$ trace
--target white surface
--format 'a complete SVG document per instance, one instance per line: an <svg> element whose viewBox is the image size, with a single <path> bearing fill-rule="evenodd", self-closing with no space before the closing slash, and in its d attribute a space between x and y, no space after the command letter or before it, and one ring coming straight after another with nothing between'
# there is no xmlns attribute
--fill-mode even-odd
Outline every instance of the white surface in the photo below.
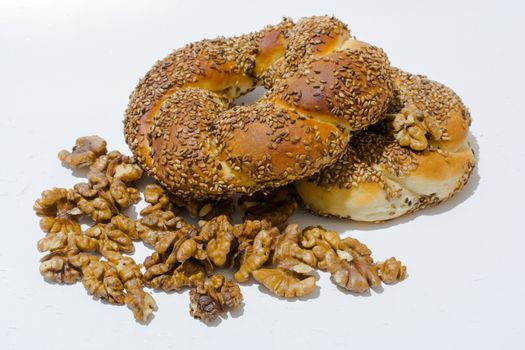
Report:
<svg viewBox="0 0 525 350"><path fill-rule="evenodd" d="M422 2L301 1L300 5L282 1L244 2L237 4L226 1L169 1L139 5L128 2L88 1L34 1L0 1L0 66L1 136L0 199L2 217L0 256L0 349L85 349L92 348L159 349L247 348L252 349L361 349L374 348L437 349L524 349L525 280L523 276L525 147L523 141L524 117L522 106L525 97L524 88L523 7L519 2L439 1L427 5ZM140 78L154 62L187 42L222 35L227 36L255 30L288 16L295 18L316 14L333 14L350 25L353 35L384 48L393 64L415 73L422 73L455 89L471 109L473 142L480 162L467 188L447 204L382 225L362 224L321 218L301 212L291 220L303 224L319 224L359 238L369 246L378 260L394 255L408 265L409 279L394 286L385 286L384 292L358 297L340 292L322 272L319 295L304 301L283 301L261 292L256 285L242 287L246 302L243 311L211 327L189 317L187 293L153 294L160 307L154 320L146 327L135 322L128 308L107 305L89 298L81 285L63 286L45 283L39 274L36 242L42 235L31 206L42 190L55 186L70 186L79 181L55 159L57 151L72 144L77 136L99 134L107 139L110 149L128 150L123 139L121 122L128 95ZM148 252L140 247L137 256L141 258Z"/></svg>

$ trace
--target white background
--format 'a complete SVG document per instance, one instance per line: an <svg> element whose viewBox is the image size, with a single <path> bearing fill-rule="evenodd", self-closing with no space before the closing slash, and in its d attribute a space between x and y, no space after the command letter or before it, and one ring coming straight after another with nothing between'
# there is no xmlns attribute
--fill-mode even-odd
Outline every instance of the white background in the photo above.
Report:
<svg viewBox="0 0 525 350"><path fill-rule="evenodd" d="M432 3L389 1L246 1L172 1L143 3L99 1L0 1L0 201L1 207L0 280L0 349L85 349L90 348L161 349L245 348L250 349L386 349L524 349L525 280L523 274L525 221L524 190L525 153L524 140L524 9L520 1L466 2L440 0ZM322 272L318 293L308 300L284 301L262 292L256 284L241 287L246 301L242 310L210 327L188 316L188 292L170 294L154 293L160 309L147 327L135 322L128 308L106 305L89 297L81 285L63 286L44 283L38 271L37 241L42 235L31 206L42 190L56 186L70 186L79 181L55 157L60 149L72 146L77 136L99 134L108 140L109 148L129 152L122 135L122 117L131 89L155 61L188 42L220 35L229 36L257 30L286 16L294 18L331 13L349 25L353 35L386 49L392 63L412 73L422 73L453 88L470 108L473 119L471 140L480 161L466 189L446 204L384 224L364 224L321 218L300 211L292 220L302 225L319 224L360 239L371 248L377 261L395 255L408 266L408 280L365 297L341 293ZM138 243L136 257L140 260L149 252Z"/></svg>

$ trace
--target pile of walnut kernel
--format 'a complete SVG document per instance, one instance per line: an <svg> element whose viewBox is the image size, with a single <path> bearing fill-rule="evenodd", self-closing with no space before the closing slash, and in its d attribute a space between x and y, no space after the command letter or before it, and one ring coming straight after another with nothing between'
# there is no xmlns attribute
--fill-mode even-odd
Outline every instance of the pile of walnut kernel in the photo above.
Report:
<svg viewBox="0 0 525 350"><path fill-rule="evenodd" d="M305 296L315 288L316 279L313 270L318 269L330 273L333 282L346 290L357 293L365 292L381 283L392 283L406 278L406 269L395 257L379 263L373 262L370 249L352 237L341 239L337 233L318 227L308 227L302 230L295 224L287 225L287 221L297 207L297 198L291 186L279 188L268 194L259 193L241 197L238 203L244 214L243 223L233 224L231 216L236 208L231 200L183 203L178 201L158 185L147 185L143 194L148 205L140 213L140 218L134 221L122 213L140 200L140 191L134 186L144 173L133 160L117 151L107 152L105 140L97 136L79 137L71 152L64 150L59 153L59 159L71 168L89 167L87 182L76 184L72 189L56 188L44 191L34 205L35 212L41 217L40 225L46 236L38 241L38 250L47 254L41 259L40 272L46 280L72 285L80 280L89 294L109 303L128 306L138 321L147 322L157 307L154 300L144 287L165 291L178 291L184 288L190 288L190 315L208 322L214 320L222 313L242 304L242 294L237 282L247 282L252 278L280 297L288 298ZM141 240L155 251L138 265L128 254L134 251L133 241ZM177 214L184 205L190 214L201 219L196 227ZM233 268L235 282L213 272L219 268ZM79 223L81 217L91 220L91 226L83 231Z"/></svg>

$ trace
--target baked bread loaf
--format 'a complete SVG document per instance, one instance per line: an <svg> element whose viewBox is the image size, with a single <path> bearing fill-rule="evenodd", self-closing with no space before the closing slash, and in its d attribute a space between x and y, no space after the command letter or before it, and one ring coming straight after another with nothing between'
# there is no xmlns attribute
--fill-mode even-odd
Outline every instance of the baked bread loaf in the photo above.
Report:
<svg viewBox="0 0 525 350"><path fill-rule="evenodd" d="M287 19L277 25L268 27L259 32L232 38L199 41L177 50L156 64L139 83L131 95L125 118L125 138L138 162L148 173L181 199L199 199L229 197L234 193L251 193L268 188L280 186L311 175L336 161L345 150L352 133L378 121L384 114L393 95L390 66L387 58L382 50L351 38L347 27L333 17L308 17L295 24ZM264 85L269 91L254 105L232 107L232 101L259 85Z"/></svg>
<svg viewBox="0 0 525 350"><path fill-rule="evenodd" d="M409 74L398 69L393 69L395 97L384 120L354 135L345 154L332 166L309 178L298 181L295 186L306 207L319 214L342 217L360 221L381 221L391 219L450 198L464 186L475 164L474 154L467 141L468 131L471 120L468 111L459 98L452 90L423 76Z"/></svg>

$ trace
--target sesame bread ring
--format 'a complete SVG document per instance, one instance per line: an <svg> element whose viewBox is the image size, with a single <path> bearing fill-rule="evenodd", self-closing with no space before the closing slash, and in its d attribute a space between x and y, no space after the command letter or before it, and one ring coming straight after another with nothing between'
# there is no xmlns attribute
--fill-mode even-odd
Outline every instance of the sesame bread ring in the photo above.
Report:
<svg viewBox="0 0 525 350"><path fill-rule="evenodd" d="M345 150L352 133L378 121L384 114L393 95L391 68L382 50L350 38L349 31L343 23L332 17L308 17L295 24L287 20L258 32L233 38L221 38L193 43L175 51L155 65L140 82L131 95L124 122L126 140L139 163L144 169L177 196L183 199L199 199L228 197L235 193L251 193L268 188L280 186L311 175L336 161ZM269 91L253 105L232 106L232 102L239 96L263 84Z"/></svg>
<svg viewBox="0 0 525 350"><path fill-rule="evenodd" d="M466 183L475 163L474 155L467 141L468 131L471 120L468 111L454 92L443 85L418 75L413 75L394 69L395 98L384 120L353 136L346 152L339 161L314 176L295 183L298 192L307 207L316 213L352 219L358 221L382 221L394 218L443 201L457 193Z"/></svg>

